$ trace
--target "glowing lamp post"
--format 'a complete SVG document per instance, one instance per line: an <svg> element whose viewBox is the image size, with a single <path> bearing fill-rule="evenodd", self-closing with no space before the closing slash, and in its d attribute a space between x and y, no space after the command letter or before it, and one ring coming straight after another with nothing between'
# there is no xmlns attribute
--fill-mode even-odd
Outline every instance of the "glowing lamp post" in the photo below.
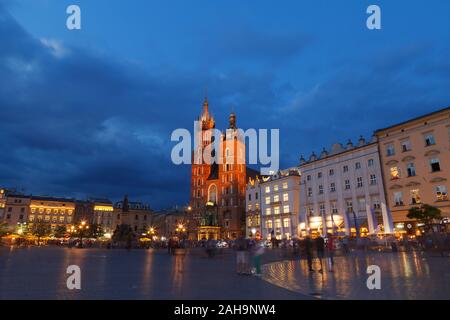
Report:
<svg viewBox="0 0 450 320"><path fill-rule="evenodd" d="M87 221L81 221L80 225L78 227L79 231L80 243L80 248L83 248L83 237L84 231L89 229L89 227L86 222Z"/></svg>

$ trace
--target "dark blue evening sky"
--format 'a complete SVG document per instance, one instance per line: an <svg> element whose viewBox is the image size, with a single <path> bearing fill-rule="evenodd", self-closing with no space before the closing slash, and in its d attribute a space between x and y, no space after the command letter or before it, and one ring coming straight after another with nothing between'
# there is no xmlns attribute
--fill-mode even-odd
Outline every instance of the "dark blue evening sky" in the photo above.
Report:
<svg viewBox="0 0 450 320"><path fill-rule="evenodd" d="M206 86L212 111L220 128L224 128L231 109L237 113L238 125L243 128L280 128L282 168L296 165L301 154L308 156L335 142L355 141L361 134L367 137L376 129L445 107L450 106L450 2L446 0L412 1L329 1L269 0L257 1L181 0L163 1L135 0L0 0L0 147L2 154L0 164L0 186L24 188L27 193L77 197L100 196L117 200L127 193L134 200L144 200L156 209L187 203L189 196L189 166L174 166L170 160L170 133L177 128L192 128L194 119L200 112ZM382 8L382 30L372 32L366 28L366 7L376 3ZM66 27L66 7L71 4L80 5L82 12L82 30L70 32Z"/></svg>

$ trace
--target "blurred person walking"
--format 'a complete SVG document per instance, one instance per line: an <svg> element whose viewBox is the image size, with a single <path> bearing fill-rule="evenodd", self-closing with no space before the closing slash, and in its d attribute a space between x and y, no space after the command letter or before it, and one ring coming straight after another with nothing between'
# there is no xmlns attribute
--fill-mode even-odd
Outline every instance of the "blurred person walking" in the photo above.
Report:
<svg viewBox="0 0 450 320"><path fill-rule="evenodd" d="M320 264L320 268L319 272L322 273L323 273L323 263L322 261L324 257L325 246L325 242L323 237L320 234L316 239L315 241L316 247L317 256L319 260Z"/></svg>

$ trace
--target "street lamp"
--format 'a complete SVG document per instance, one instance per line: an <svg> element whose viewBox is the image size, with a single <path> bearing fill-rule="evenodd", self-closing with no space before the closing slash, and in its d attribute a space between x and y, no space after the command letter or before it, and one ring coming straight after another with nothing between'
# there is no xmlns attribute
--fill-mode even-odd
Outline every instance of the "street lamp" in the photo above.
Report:
<svg viewBox="0 0 450 320"><path fill-rule="evenodd" d="M89 227L86 223L86 221L81 221L80 225L78 227L79 231L80 243L80 248L83 248L83 235L84 231L89 229Z"/></svg>
<svg viewBox="0 0 450 320"><path fill-rule="evenodd" d="M257 231L256 228L252 228L251 230L252 236L254 239Z"/></svg>

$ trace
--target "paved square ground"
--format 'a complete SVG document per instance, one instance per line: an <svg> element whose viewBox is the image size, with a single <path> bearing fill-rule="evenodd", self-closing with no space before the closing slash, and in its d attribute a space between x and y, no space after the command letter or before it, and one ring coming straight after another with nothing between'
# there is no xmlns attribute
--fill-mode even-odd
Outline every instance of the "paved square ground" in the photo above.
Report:
<svg viewBox="0 0 450 320"><path fill-rule="evenodd" d="M407 253L354 254L348 257L336 257L335 272L308 275L305 260L281 261L278 251L268 251L264 258L265 263L263 278L237 275L235 271L235 259L233 251L229 250L211 259L207 258L202 250L185 251L181 250L174 256L168 255L166 251L142 250L71 249L51 247L13 249L2 247L0 251L0 299L225 299L275 299L279 300L323 298L330 299L450 299L449 289L450 265L449 258L432 257L417 253ZM382 290L369 291L366 286L366 267L372 264L379 265L382 271ZM69 290L66 285L67 275L66 270L69 265L79 265L82 273L82 290Z"/></svg>

